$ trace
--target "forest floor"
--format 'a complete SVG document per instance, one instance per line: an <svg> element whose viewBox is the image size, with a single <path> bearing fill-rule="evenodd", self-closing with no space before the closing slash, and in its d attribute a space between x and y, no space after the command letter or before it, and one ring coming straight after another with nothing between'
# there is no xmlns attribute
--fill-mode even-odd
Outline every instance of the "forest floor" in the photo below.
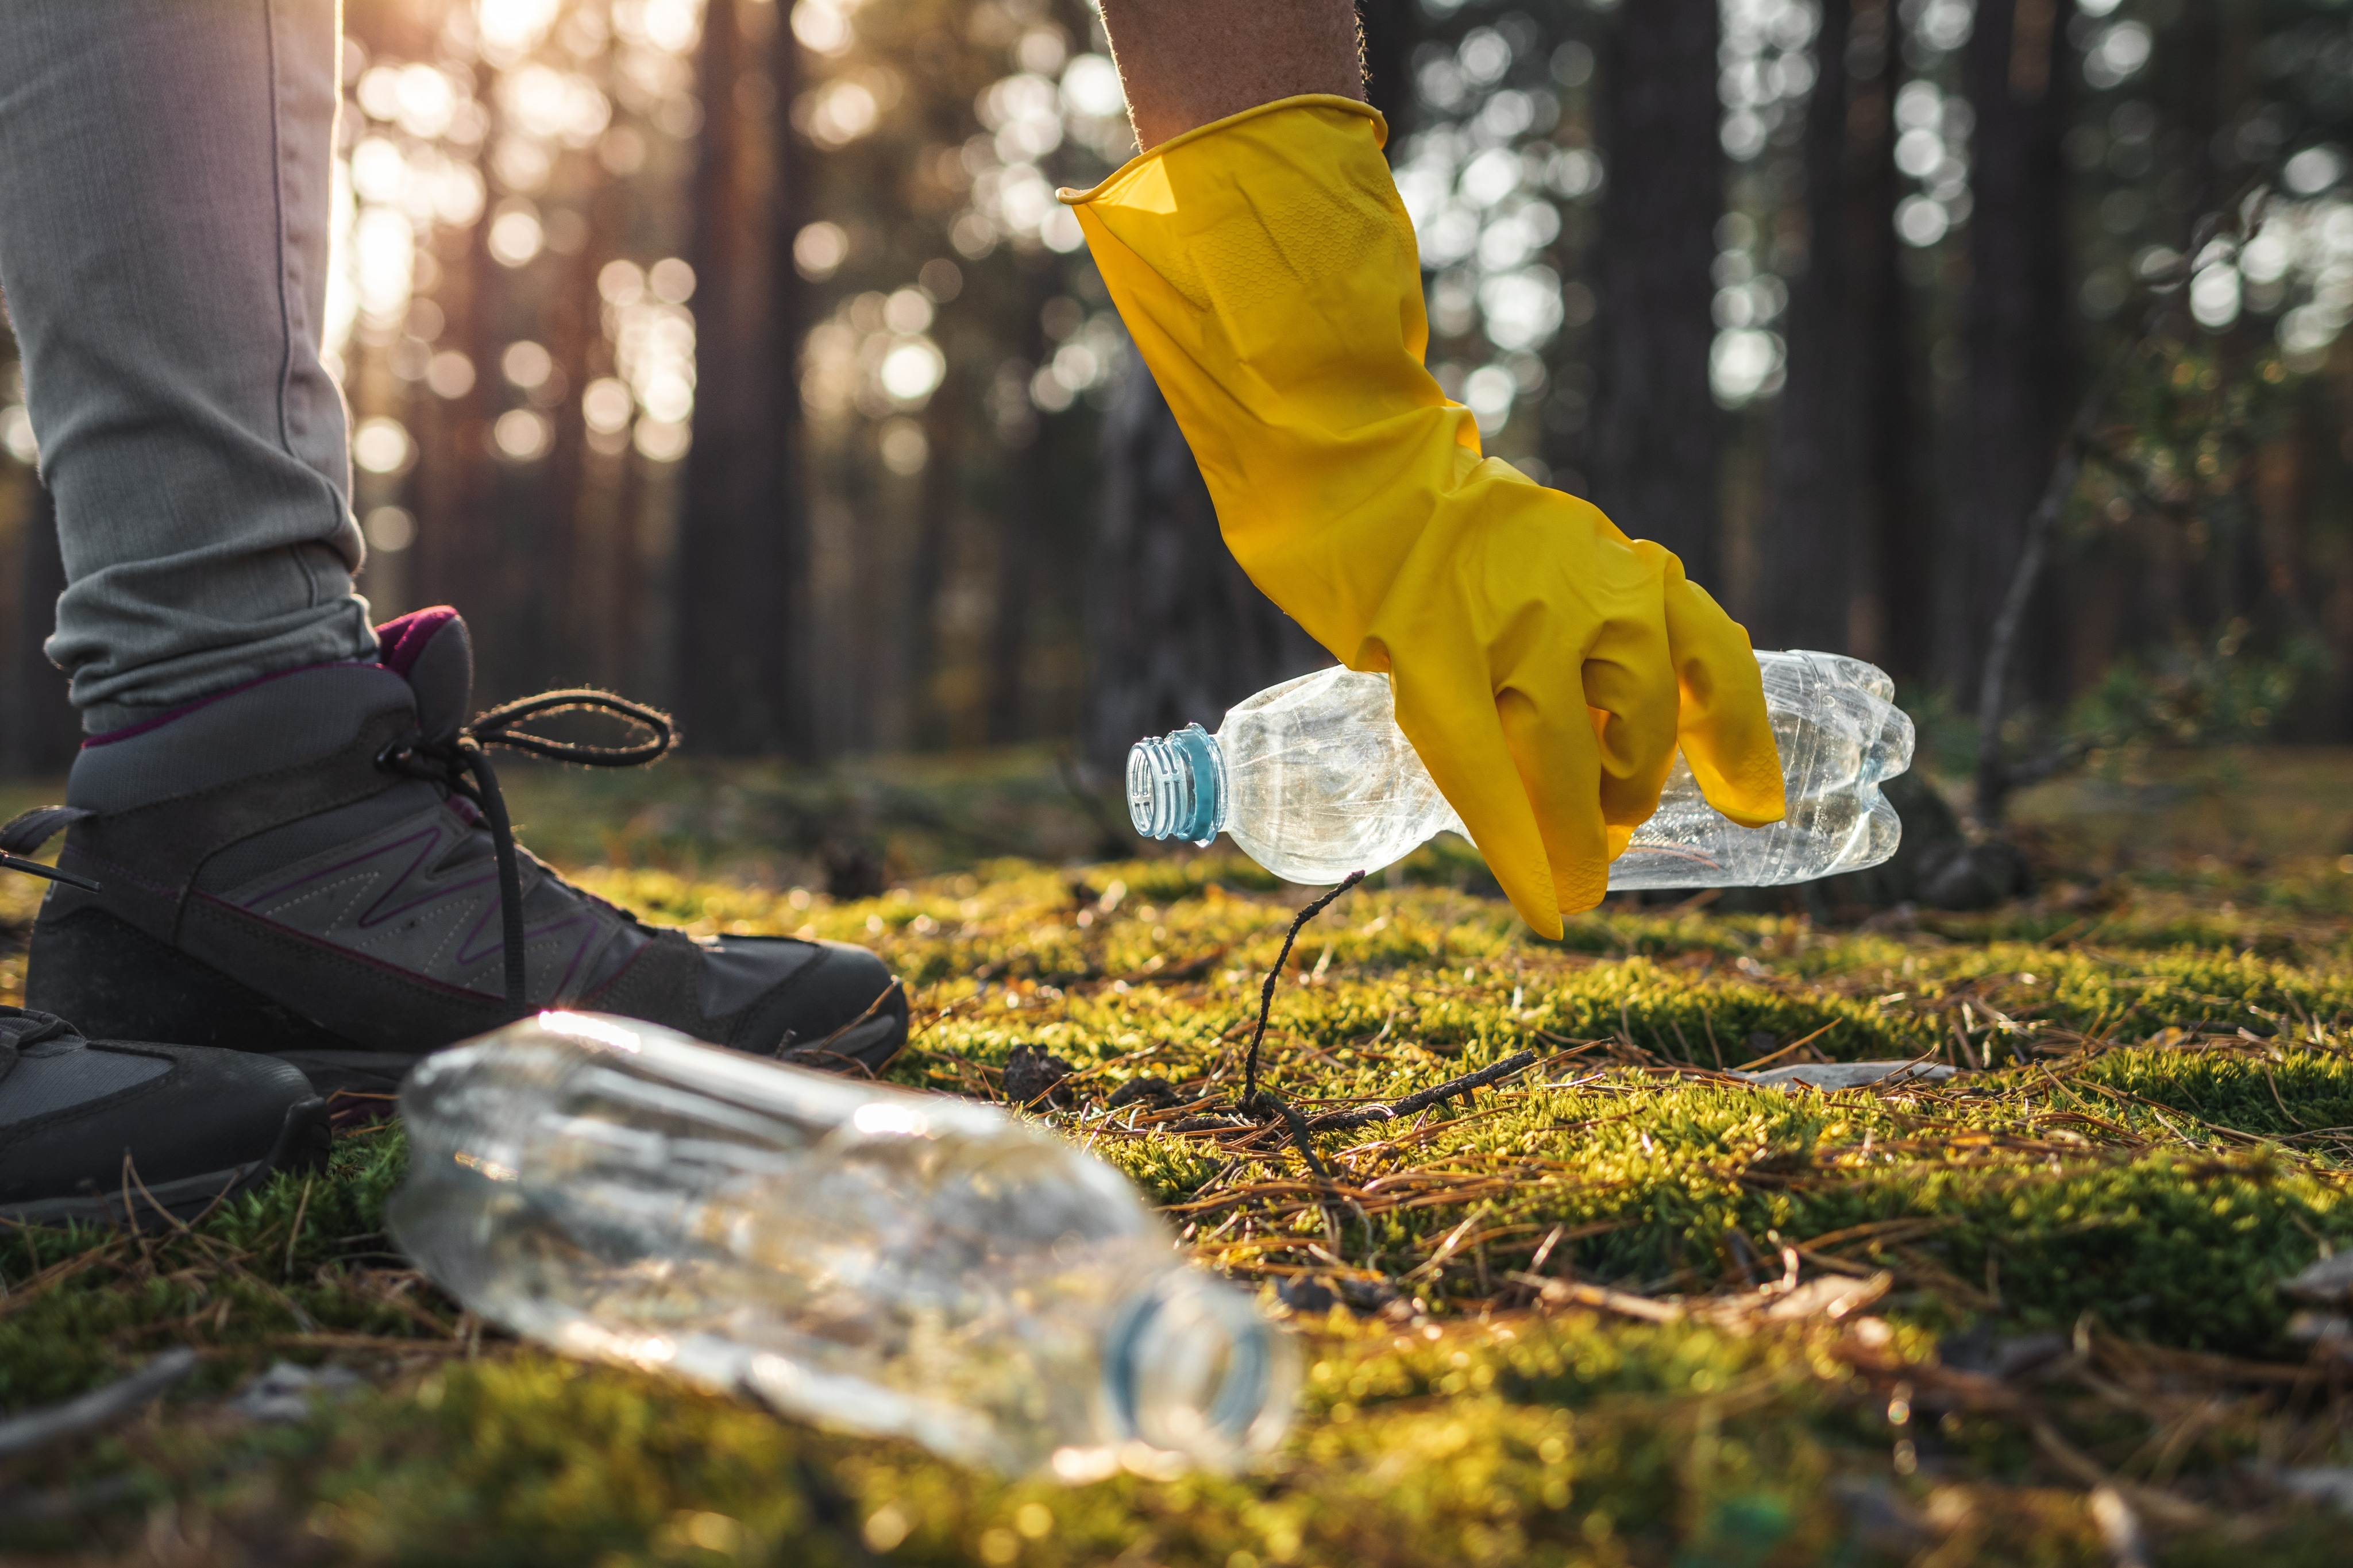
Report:
<svg viewBox="0 0 2353 1568"><path fill-rule="evenodd" d="M1309 1117L1402 1097L1531 1052L1508 1078L1397 1120L1296 1138L1228 1121L1262 979L1304 894L1219 854L1089 864L1103 825L1055 801L1052 769L1036 759L850 779L691 773L628 795L526 776L518 815L598 893L700 931L800 931L873 944L910 983L919 1032L891 1079L994 1099L1017 1047L1042 1047L1075 1069L1047 1117L1138 1182L1200 1261L1249 1286L1303 1342L1301 1416L1277 1458L1256 1474L1062 1485L976 1476L900 1443L827 1434L641 1373L581 1364L514 1342L460 1312L392 1251L379 1216L406 1157L397 1126L353 1126L324 1177L285 1181L185 1232L0 1231L0 1418L98 1389L176 1346L200 1360L164 1401L94 1436L0 1459L0 1560L187 1564L333 1562L1282 1564L2340 1563L2353 1500L2353 1351L2279 1285L2353 1237L2353 758L2299 753L2192 759L2128 781L2076 780L2030 798L2043 891L1978 915L1894 911L1841 930L1687 904L1606 909L1539 942L1443 852L1345 894L1303 933L1273 1004L1264 1079ZM1951 1078L1830 1093L1750 1083L1724 1068L1893 1058L1951 1066ZM1122 1084L1165 1079L1176 1104L1107 1106ZM21 939L37 889L0 884L0 912ZM871 898L795 889L794 877L879 879Z"/></svg>

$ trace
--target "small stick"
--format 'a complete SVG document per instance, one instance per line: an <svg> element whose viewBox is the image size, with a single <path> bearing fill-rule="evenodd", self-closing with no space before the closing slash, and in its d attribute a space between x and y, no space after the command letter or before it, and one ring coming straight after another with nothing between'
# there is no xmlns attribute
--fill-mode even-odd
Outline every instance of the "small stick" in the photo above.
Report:
<svg viewBox="0 0 2353 1568"><path fill-rule="evenodd" d="M198 1357L194 1351L184 1348L164 1352L128 1377L74 1400L0 1421L0 1458L8 1458L105 1428L130 1415L186 1377L196 1367Z"/></svg>
<svg viewBox="0 0 2353 1568"><path fill-rule="evenodd" d="M1746 1072L1760 1068L1805 1047L1835 1026L1842 1020L1833 1020L1790 1044L1745 1064L1735 1071Z"/></svg>
<svg viewBox="0 0 2353 1568"><path fill-rule="evenodd" d="M1361 869L1349 874L1339 884L1302 909L1289 929L1275 963L1268 972L1261 989L1261 1004L1246 1058L1245 1091L1241 1101L1246 1107L1257 1102L1259 1061L1261 1041L1268 1026L1275 988L1302 929L1340 896L1362 881L1366 873Z"/></svg>
<svg viewBox="0 0 2353 1568"><path fill-rule="evenodd" d="M1509 1077L1539 1059L1539 1053L1531 1049L1516 1053L1486 1068L1401 1098L1391 1105L1392 1114L1402 1119L1460 1094L1467 1094Z"/></svg>
<svg viewBox="0 0 2353 1568"><path fill-rule="evenodd" d="M1400 1120L1454 1097L1472 1092L1506 1079L1538 1061L1541 1053L1525 1049L1488 1067L1406 1096L1388 1104L1357 1110L1333 1112L1315 1118L1309 1125L1316 1131L1351 1130L1382 1121Z"/></svg>
<svg viewBox="0 0 2353 1568"><path fill-rule="evenodd" d="M813 1051L823 1050L834 1041L873 1017L894 993L903 990L903 980L895 976L860 1014L810 1047L802 1048ZM786 1057L786 1050L781 1047L776 1054L781 1060ZM825 1051L827 1055L839 1057L839 1053Z"/></svg>
<svg viewBox="0 0 2353 1568"><path fill-rule="evenodd" d="M126 1150L124 1169L128 1182L136 1184L138 1191L158 1215L184 1234L189 1231L189 1226L160 1203L136 1171L134 1163ZM126 1192L126 1212L130 1207Z"/></svg>
<svg viewBox="0 0 2353 1568"><path fill-rule="evenodd" d="M1310 1125L1296 1109L1284 1100L1275 1096L1274 1106L1290 1131L1294 1144L1315 1176L1327 1184L1332 1181L1331 1173L1315 1151L1310 1132Z"/></svg>
<svg viewBox="0 0 2353 1568"><path fill-rule="evenodd" d="M1526 1272L1532 1275L1540 1275L1545 1264L1556 1245L1561 1240L1566 1228L1565 1225L1556 1224L1536 1250Z"/></svg>
<svg viewBox="0 0 2353 1568"><path fill-rule="evenodd" d="M302 1225L307 1214L307 1207L311 1196L315 1173L305 1174L304 1184L291 1225L281 1271L281 1279L290 1281L291 1269Z"/></svg>

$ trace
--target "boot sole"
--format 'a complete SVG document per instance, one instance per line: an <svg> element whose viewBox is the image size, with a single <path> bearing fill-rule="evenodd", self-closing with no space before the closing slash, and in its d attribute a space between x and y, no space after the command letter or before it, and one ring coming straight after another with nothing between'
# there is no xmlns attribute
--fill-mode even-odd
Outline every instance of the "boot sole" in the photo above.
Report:
<svg viewBox="0 0 2353 1568"><path fill-rule="evenodd" d="M159 1228L167 1223L164 1215L182 1221L192 1219L217 1205L258 1188L274 1173L323 1170L332 1149L332 1127L326 1100L315 1095L290 1105L270 1152L260 1160L164 1183L130 1185L130 1227L142 1230ZM0 1221L48 1226L90 1222L121 1228L125 1219L123 1192L91 1192L0 1206Z"/></svg>

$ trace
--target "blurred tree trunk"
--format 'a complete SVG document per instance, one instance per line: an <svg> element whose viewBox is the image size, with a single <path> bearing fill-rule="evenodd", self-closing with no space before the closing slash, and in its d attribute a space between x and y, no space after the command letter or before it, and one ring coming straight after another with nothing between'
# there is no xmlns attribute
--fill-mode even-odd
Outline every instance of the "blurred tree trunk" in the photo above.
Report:
<svg viewBox="0 0 2353 1568"><path fill-rule="evenodd" d="M1023 738L1031 601L1035 595L1035 543L1045 508L1051 504L1053 470L1061 419L1056 413L1039 408L1033 436L1009 454L1001 513L997 520L993 616L986 655L985 734L991 743L1004 744ZM1059 295L1060 278L1050 253L1038 252L1022 258L1023 310L1019 356L1024 363L1044 366L1057 347L1043 325L1047 307Z"/></svg>
<svg viewBox="0 0 2353 1568"><path fill-rule="evenodd" d="M2228 196L2217 153L2224 117L2222 62L2225 49L2221 0L2185 0L2171 28L2173 45L2158 88L2168 130L2160 135L2160 168L2170 164L2173 176L2160 184L2160 200L2170 205L2168 244L2187 249L2202 217ZM2242 506L2210 483L2194 481L2196 520L2183 531L2181 553L2184 568L2181 595L2200 635L2242 613L2246 605L2242 551L2248 543ZM2202 345L2212 353L2221 385L2232 385L2244 373L2231 333L2221 331Z"/></svg>
<svg viewBox="0 0 2353 1568"><path fill-rule="evenodd" d="M1807 231L1806 268L1793 282L1786 321L1787 372L1775 428L1767 516L1760 545L1761 611L1750 629L1759 647L1844 650L1849 639L1849 589L1855 489L1852 458L1857 417L1854 323L1849 320L1851 278L1847 227L1848 122L1846 59L1850 13L1849 0L1823 0L1814 49L1817 74L1806 110L1801 153Z"/></svg>
<svg viewBox="0 0 2353 1568"><path fill-rule="evenodd" d="M1025 693L1035 572L1034 542L1044 508L1050 503L1053 461L1060 425L1052 414L1040 416L1034 437L1012 456L1004 513L999 519L994 616L987 649L987 740L1003 745L1023 738L1026 712Z"/></svg>
<svg viewBox="0 0 2353 1568"><path fill-rule="evenodd" d="M1855 535L1866 614L1865 652L1900 679L1919 681L1928 675L1933 647L1932 573L1935 515L1919 496L1912 331L1894 218L1902 188L1894 162L1896 19L1894 0L1853 0L1845 60L1849 81L1847 116L1847 329L1851 333L1857 391Z"/></svg>
<svg viewBox="0 0 2353 1568"><path fill-rule="evenodd" d="M1969 280L1961 327L1968 361L1957 556L1964 568L1959 619L1947 630L1944 676L1974 700L1989 634L2017 563L2028 521L2048 479L2069 411L2072 319L2063 247L2065 167L2063 157L2068 57L2057 0L1989 0L1981 5L1964 58L1964 81L1975 114ZM2035 615L2021 642L2021 664L2039 668L2045 663L2047 616Z"/></svg>
<svg viewBox="0 0 2353 1568"><path fill-rule="evenodd" d="M790 257L800 192L795 135L781 108L793 95L798 47L789 29L770 20L765 70L736 0L714 0L704 15L700 87L705 114L694 184L695 211L691 261L697 280L697 397L678 532L676 702L685 740L699 751L733 756L808 750L802 660L796 657L803 512L797 481L803 441L797 379L800 285ZM755 133L765 119L771 128L765 157ZM765 73L771 91L743 90Z"/></svg>
<svg viewBox="0 0 2353 1568"><path fill-rule="evenodd" d="M1598 282L1602 303L1597 324L1599 395L1592 442L1593 497L1628 533L1656 540L1680 555L1693 578L1715 586L1720 525L1717 461L1719 416L1709 387L1715 233L1724 205L1717 88L1718 0L1640 0L1620 9L1604 56L1604 149L1609 172Z"/></svg>
<svg viewBox="0 0 2353 1568"><path fill-rule="evenodd" d="M951 743L953 715L944 710L938 689L941 671L940 602L948 562L962 528L965 401L953 385L942 385L922 416L929 455L922 484L915 541L908 568L906 676L909 689L907 731L915 746L931 748Z"/></svg>
<svg viewBox="0 0 2353 1568"><path fill-rule="evenodd" d="M17 541L14 637L7 650L9 678L0 717L0 771L12 777L46 777L62 773L71 763L81 739L79 717L67 700L67 679L47 658L41 647L56 624L56 601L67 586L53 501L37 479L28 475L21 481L28 493Z"/></svg>
<svg viewBox="0 0 2353 1568"><path fill-rule="evenodd" d="M600 341L597 279L599 248L584 242L575 253L561 260L565 284L553 293L542 317L544 343L554 360L552 381L557 393L535 399L552 429L542 487L549 526L549 550L541 565L543 582L554 589L549 667L543 673L549 686L574 686L610 679L600 672L615 630L600 602L595 518L586 495L586 431L579 393L586 379L590 345Z"/></svg>
<svg viewBox="0 0 2353 1568"><path fill-rule="evenodd" d="M1420 11L1415 0L1359 0L1361 51L1366 79L1366 99L1388 121L1390 136L1388 149L1392 153L1408 127L1413 98L1410 56L1419 34Z"/></svg>
<svg viewBox="0 0 2353 1568"><path fill-rule="evenodd" d="M1330 656L1254 586L1224 543L1208 492L1173 414L1141 360L1132 360L1117 400L1103 423L1101 510L1089 596L1093 675L1083 746L1092 761L1115 768L1134 739L1197 721L1214 729L1226 707L1270 684L1332 663Z"/></svg>
<svg viewBox="0 0 2353 1568"><path fill-rule="evenodd" d="M491 428L498 405L501 345L500 317L505 269L492 259L488 249L489 221L461 229L438 229L434 241L443 277L434 298L446 315L443 341L465 355L475 372L467 391L456 398L418 399L418 466L410 485L420 523L409 563L413 597L419 605L448 604L468 615L477 663L475 701L484 707L524 690L506 658L508 626L500 595L502 521L496 504L495 460L491 454ZM489 68L476 66L474 93L491 116L493 145L499 114Z"/></svg>

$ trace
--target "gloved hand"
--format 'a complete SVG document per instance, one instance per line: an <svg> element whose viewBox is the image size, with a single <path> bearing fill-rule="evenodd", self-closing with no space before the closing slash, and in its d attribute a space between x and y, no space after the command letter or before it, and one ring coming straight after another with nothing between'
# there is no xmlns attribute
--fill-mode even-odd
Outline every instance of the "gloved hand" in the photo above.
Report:
<svg viewBox="0 0 2353 1568"><path fill-rule="evenodd" d="M1236 558L1260 587L1349 668L1391 674L1398 720L1523 918L1541 934L1557 936L1561 911L1591 908L1606 892L1608 866L1655 808L1678 743L1712 805L1745 826L1783 816L1783 781L1747 635L1655 542L1630 541L1595 508L1482 456L1474 416L1448 401L1423 364L1428 335L1414 233L1380 152L1387 126L1366 104L1319 94L1279 100L1170 139L1088 193L1067 193L1119 310L1189 441Z"/></svg>

